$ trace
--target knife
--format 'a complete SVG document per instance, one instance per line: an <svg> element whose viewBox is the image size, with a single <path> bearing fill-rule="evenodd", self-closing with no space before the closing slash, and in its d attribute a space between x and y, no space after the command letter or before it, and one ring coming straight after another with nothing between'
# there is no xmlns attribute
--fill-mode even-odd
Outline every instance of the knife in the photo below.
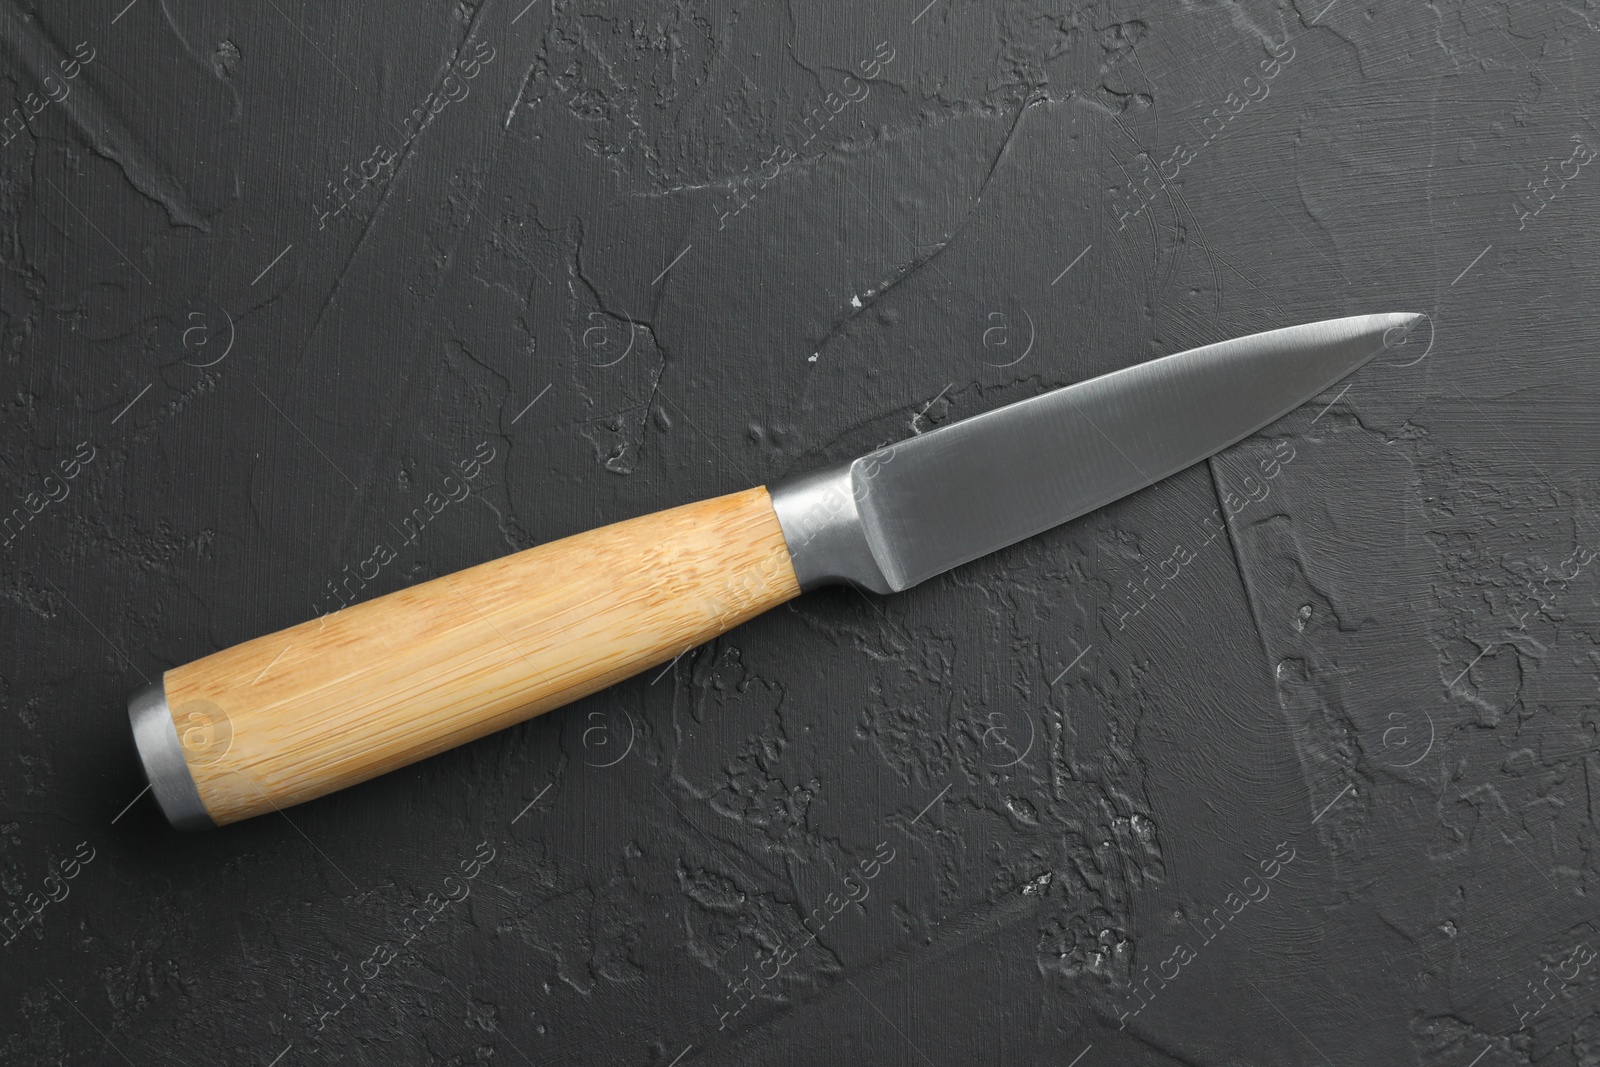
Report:
<svg viewBox="0 0 1600 1067"><path fill-rule="evenodd" d="M971 417L835 466L578 534L373 599L169 670L128 702L134 741L152 792L170 823L183 830L215 827L310 800L531 718L666 661L811 588L841 582L879 593L901 592L937 574L1073 519L1185 469L1282 417L1406 338L1424 316L1377 313L1258 333L1162 357Z"/></svg>

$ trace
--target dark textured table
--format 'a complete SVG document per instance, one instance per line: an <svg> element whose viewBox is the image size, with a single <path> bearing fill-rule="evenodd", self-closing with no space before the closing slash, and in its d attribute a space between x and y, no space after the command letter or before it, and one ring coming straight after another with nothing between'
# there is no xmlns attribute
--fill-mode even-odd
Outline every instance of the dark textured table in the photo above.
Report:
<svg viewBox="0 0 1600 1067"><path fill-rule="evenodd" d="M1600 777L1595 303L1600 223L1600 5L1464 3L730 4L214 4L148 0L42 5L0 7L3 620L0 1061L18 1064L1392 1064L1600 1064L1594 890ZM128 691L215 649L532 544L780 477L1143 359L1260 329L1374 310L1428 312L1428 335L1219 457L1079 521L893 597L821 591L577 705L311 804L201 835L172 832L142 788L124 710ZM462 493L442 487L472 457L489 457Z"/></svg>

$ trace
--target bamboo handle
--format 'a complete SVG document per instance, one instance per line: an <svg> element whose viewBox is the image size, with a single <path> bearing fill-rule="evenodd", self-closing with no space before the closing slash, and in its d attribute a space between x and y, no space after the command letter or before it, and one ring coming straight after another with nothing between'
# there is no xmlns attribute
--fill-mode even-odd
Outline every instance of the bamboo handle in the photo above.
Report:
<svg viewBox="0 0 1600 1067"><path fill-rule="evenodd" d="M800 593L783 534L765 488L757 488L585 532L396 592L219 652L164 674L165 702L199 801L212 824L225 824L321 796L543 713L661 663ZM136 707L135 734L163 808L174 817L156 775Z"/></svg>

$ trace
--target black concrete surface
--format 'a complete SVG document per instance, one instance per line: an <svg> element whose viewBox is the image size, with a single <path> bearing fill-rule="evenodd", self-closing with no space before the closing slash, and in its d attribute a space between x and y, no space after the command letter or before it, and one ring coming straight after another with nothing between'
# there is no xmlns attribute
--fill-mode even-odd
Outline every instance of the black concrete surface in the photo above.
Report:
<svg viewBox="0 0 1600 1067"><path fill-rule="evenodd" d="M1600 1064L1595 915L1600 589L1596 417L1600 5L1493 2L705 3L8 2L0 7L0 404L0 647L1 1062L20 1064L1416 1064ZM171 832L142 788L125 721L127 692L168 668L327 610L586 528L771 480L1149 357L1264 328L1372 311L1428 312L1427 337L1211 461L1063 528L890 598L821 591L577 705L315 803L203 835ZM480 449L494 454L469 492L404 539L394 529Z"/></svg>

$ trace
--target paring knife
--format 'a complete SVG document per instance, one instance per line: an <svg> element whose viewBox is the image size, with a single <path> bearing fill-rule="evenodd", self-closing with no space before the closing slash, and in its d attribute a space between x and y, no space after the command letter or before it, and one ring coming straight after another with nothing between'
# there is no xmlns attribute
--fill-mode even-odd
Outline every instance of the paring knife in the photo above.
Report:
<svg viewBox="0 0 1600 1067"><path fill-rule="evenodd" d="M1200 461L1282 417L1404 339L1423 317L1409 313L1350 317L1266 332L1166 356L959 421L848 462L761 487L640 517L536 547L359 604L174 668L129 701L134 739L153 793L171 824L182 829L210 828L310 800L546 712L670 659L815 586L846 582L880 593L894 592L1108 504Z"/></svg>

